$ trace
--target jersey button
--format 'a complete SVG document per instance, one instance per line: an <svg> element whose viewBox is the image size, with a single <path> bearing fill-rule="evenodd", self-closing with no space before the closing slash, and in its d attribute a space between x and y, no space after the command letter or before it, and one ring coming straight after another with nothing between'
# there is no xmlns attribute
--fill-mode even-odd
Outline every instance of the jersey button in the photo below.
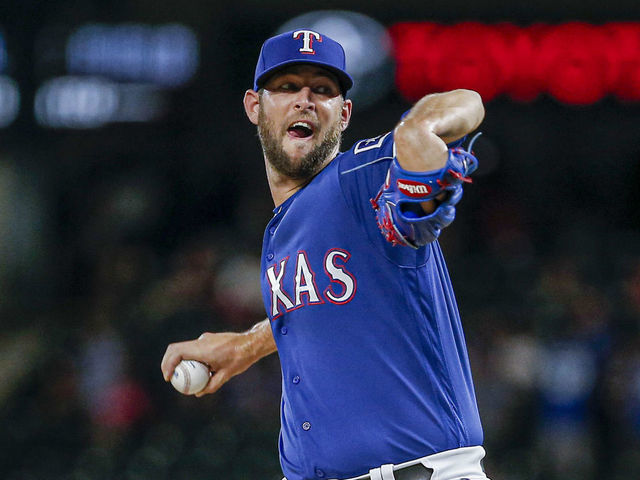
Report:
<svg viewBox="0 0 640 480"><path fill-rule="evenodd" d="M300 381L300 377L297 375L293 377L292 381L294 384L298 384Z"/></svg>
<svg viewBox="0 0 640 480"><path fill-rule="evenodd" d="M274 256L274 254L273 253L269 253L266 255L266 259L269 261L273 260Z"/></svg>
<svg viewBox="0 0 640 480"><path fill-rule="evenodd" d="M285 326L283 326L280 331L282 335L286 335L288 332L288 328Z"/></svg>
<svg viewBox="0 0 640 480"><path fill-rule="evenodd" d="M311 426L310 422L307 421L302 424L302 429L306 431L310 430Z"/></svg>
<svg viewBox="0 0 640 480"><path fill-rule="evenodd" d="M273 226L269 228L269 231L270 235L274 235L275 231L276 231L276 227L274 226Z"/></svg>
<svg viewBox="0 0 640 480"><path fill-rule="evenodd" d="M323 478L325 477L325 473L321 469L317 469L316 468L315 473L318 478Z"/></svg>

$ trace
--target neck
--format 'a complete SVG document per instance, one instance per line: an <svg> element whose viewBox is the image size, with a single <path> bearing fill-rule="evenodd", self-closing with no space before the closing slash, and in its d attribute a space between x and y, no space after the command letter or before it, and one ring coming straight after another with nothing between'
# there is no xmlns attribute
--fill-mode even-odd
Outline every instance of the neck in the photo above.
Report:
<svg viewBox="0 0 640 480"><path fill-rule="evenodd" d="M264 157L267 179L273 201L276 207L283 203L294 194L305 186L336 157L339 151L339 147L337 145L332 153L328 155L318 171L308 178L292 178L277 171L272 165L266 157Z"/></svg>

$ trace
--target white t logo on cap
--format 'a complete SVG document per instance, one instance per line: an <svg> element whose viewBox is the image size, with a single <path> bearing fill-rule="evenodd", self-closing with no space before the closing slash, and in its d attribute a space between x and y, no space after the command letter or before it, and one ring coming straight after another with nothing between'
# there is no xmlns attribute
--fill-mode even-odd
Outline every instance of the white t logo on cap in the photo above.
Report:
<svg viewBox="0 0 640 480"><path fill-rule="evenodd" d="M316 32L308 30L298 30L293 33L293 38L297 40L302 34L303 38L303 47L299 49L299 52L305 54L313 54L317 53L312 49L313 43L313 38L322 43L322 39L321 35Z"/></svg>

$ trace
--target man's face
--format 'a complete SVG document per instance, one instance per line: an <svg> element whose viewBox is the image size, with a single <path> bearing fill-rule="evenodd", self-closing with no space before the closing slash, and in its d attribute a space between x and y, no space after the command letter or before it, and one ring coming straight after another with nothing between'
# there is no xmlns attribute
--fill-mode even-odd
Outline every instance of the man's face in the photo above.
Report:
<svg viewBox="0 0 640 480"><path fill-rule="evenodd" d="M337 80L329 71L318 67L297 65L276 74L268 80L260 94L258 121L258 130L265 155L270 164L280 173L290 178L299 179L308 179L317 173L327 161L331 160L338 152L342 132L347 126L350 113L350 101L344 101Z"/></svg>

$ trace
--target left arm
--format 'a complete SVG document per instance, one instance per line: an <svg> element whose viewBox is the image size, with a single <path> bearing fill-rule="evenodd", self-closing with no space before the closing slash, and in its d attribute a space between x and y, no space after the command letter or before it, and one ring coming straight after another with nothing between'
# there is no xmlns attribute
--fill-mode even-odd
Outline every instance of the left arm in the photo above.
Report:
<svg viewBox="0 0 640 480"><path fill-rule="evenodd" d="M378 225L386 239L393 244L406 245L417 248L433 241L440 235L441 230L450 224L455 218L455 206L462 197L462 182L470 182L469 175L477 168L477 161L471 153L459 148L448 148L447 144L461 138L475 129L481 122L484 116L484 108L480 97L476 92L461 89L448 92L425 96L415 105L397 126L394 132L395 155L388 172L385 182L376 196L371 202L376 212Z"/></svg>
<svg viewBox="0 0 640 480"><path fill-rule="evenodd" d="M484 109L480 95L472 90L459 89L448 92L427 95L417 102L410 111L396 127L394 133L397 160L402 168L409 171L429 171L443 168L447 160L447 144L460 138L476 129L484 119Z"/></svg>

